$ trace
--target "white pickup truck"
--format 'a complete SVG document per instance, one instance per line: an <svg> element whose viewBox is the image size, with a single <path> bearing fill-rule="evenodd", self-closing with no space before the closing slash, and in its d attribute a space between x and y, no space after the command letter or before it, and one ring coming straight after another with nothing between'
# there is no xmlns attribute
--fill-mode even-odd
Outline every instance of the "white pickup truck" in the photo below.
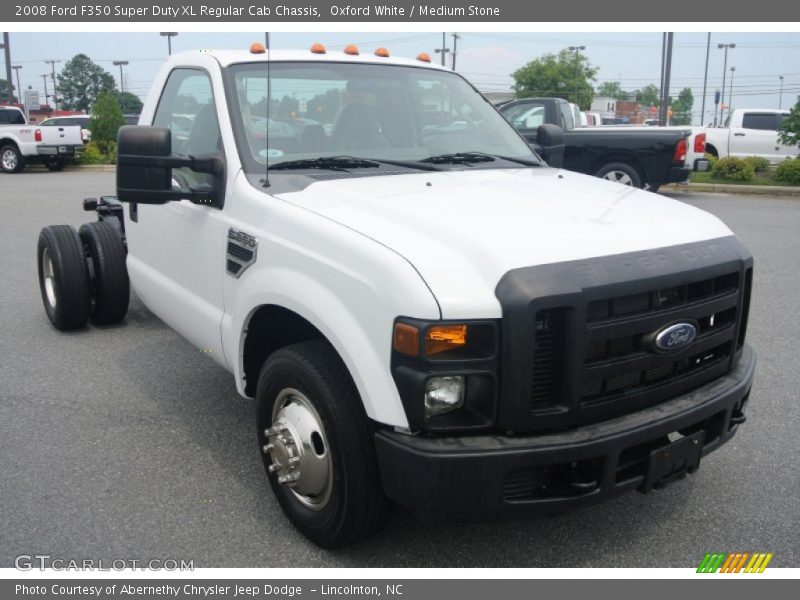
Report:
<svg viewBox="0 0 800 600"><path fill-rule="evenodd" d="M0 110L0 169L6 173L22 173L27 163L43 163L50 171L61 171L69 161L74 160L77 152L83 149L83 139L80 126L64 126L42 127L27 123L23 112L17 107L2 106Z"/></svg>
<svg viewBox="0 0 800 600"><path fill-rule="evenodd" d="M696 472L702 456L726 444L744 422L756 358L745 340L753 272L751 255L719 219L691 206L635 188L548 166L486 99L458 74L432 64L425 53L413 61L355 49L266 52L257 43L248 51L204 51L175 54L159 69L138 125L120 129L116 195L83 201L99 218L80 227L44 226L38 241L37 263L44 310L57 330L120 321L128 308L129 283L145 306L234 376L239 394L255 401L255 440L278 503L300 531L322 547L339 547L379 530L393 501L417 512L463 519L550 513L586 506L634 490L649 492ZM538 137L543 152L557 145L558 127L542 124Z"/></svg>
<svg viewBox="0 0 800 600"><path fill-rule="evenodd" d="M780 141L778 131L785 117L789 114L789 110L763 109L737 109L730 115L724 128L707 128L706 147L708 153L720 158L729 156L743 158L751 156L764 157L775 165L787 158L797 156L800 151L797 146L787 146Z"/></svg>

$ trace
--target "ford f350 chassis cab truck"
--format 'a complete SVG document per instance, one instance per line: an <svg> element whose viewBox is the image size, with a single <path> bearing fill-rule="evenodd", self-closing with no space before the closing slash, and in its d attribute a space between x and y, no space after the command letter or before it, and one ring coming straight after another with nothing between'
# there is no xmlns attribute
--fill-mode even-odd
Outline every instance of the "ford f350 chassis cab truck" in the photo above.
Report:
<svg viewBox="0 0 800 600"><path fill-rule="evenodd" d="M753 258L719 219L685 204L627 186L547 166L504 118L462 76L431 64L426 55L408 61L378 53L273 51L271 56L258 47L245 50L175 54L160 68L138 125L121 129L118 142L117 196L84 201L99 219L80 227L46 226L39 237L38 264L44 309L57 329L124 319L130 285L150 310L233 375L240 395L256 400L256 441L273 491L286 514L305 535L325 548L344 545L379 529L392 501L415 511L468 520L562 511L596 503L627 491L656 489L697 470L701 457L727 443L744 421L755 357L745 341ZM555 135L545 124L539 141Z"/></svg>

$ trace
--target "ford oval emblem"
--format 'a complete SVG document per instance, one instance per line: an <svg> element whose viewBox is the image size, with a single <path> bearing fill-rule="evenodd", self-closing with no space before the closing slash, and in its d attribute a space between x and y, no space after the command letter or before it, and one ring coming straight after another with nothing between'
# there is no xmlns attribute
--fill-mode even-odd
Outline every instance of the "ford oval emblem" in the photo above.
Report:
<svg viewBox="0 0 800 600"><path fill-rule="evenodd" d="M680 322L668 326L656 332L654 342L657 349L666 352L675 352L685 348L691 344L695 339L697 335L697 328L694 324L687 322Z"/></svg>

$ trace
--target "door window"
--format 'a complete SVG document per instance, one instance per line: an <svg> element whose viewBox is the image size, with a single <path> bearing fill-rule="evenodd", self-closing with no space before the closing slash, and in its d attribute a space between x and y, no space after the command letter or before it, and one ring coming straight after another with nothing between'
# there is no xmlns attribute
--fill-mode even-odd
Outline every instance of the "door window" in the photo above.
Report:
<svg viewBox="0 0 800 600"><path fill-rule="evenodd" d="M206 72L195 69L175 69L168 78L153 120L153 126L169 128L171 132L173 154L192 156L202 156L222 151L222 144L211 80ZM176 184L182 187L195 187L199 184L212 184L213 175L196 173L187 168L173 169L173 175Z"/></svg>
<svg viewBox="0 0 800 600"><path fill-rule="evenodd" d="M778 124L777 115L773 113L745 113L743 117L742 127L746 129L751 129L772 131L776 131L778 128Z"/></svg>

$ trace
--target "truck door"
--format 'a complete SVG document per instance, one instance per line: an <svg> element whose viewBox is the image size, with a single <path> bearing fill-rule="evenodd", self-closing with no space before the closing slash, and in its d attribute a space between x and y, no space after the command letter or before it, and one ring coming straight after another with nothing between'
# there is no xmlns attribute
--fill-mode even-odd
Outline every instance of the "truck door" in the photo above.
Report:
<svg viewBox="0 0 800 600"><path fill-rule="evenodd" d="M183 200L154 206L138 205L136 221L129 228L129 269L136 288L147 305L172 327L202 350L224 364L221 346L220 328L223 312L222 278L225 271L225 238L227 230L220 209ZM220 134L218 108L209 74L204 70L192 68L177 68L170 73L151 124L172 130L172 153L197 156L225 150ZM184 168L173 170L173 184L177 187L196 187L204 183L211 183L211 175L197 173Z"/></svg>
<svg viewBox="0 0 800 600"><path fill-rule="evenodd" d="M778 127L778 115L773 112L748 112L743 113L741 123L732 123L730 130L730 156L743 158L749 156L759 156L774 162L778 161L781 154L777 131Z"/></svg>

